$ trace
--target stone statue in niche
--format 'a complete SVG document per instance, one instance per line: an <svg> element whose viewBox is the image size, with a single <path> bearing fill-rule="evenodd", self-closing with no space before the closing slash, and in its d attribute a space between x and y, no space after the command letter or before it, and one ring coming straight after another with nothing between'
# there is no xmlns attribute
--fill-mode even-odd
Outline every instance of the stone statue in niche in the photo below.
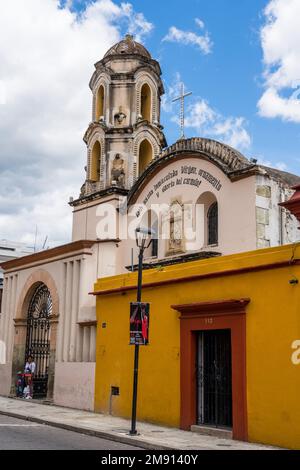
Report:
<svg viewBox="0 0 300 470"><path fill-rule="evenodd" d="M182 229L181 224L181 220L176 220L172 217L170 221L170 249L174 250L182 248L181 247L182 234L181 229Z"/></svg>
<svg viewBox="0 0 300 470"><path fill-rule="evenodd" d="M174 252L182 251L183 247L183 209L180 203L176 201L171 205L170 209L169 230L170 228L169 249L170 253Z"/></svg>
<svg viewBox="0 0 300 470"><path fill-rule="evenodd" d="M116 154L112 164L111 177L111 184L123 188L125 184L125 175L124 164L124 160L122 159L120 154Z"/></svg>

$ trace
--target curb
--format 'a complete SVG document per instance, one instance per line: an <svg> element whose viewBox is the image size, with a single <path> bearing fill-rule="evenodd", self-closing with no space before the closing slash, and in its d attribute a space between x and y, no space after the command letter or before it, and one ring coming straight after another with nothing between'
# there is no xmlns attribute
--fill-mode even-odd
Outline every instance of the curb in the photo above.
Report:
<svg viewBox="0 0 300 470"><path fill-rule="evenodd" d="M104 431L99 431L86 428L58 422L31 416L25 415L20 414L15 412L7 411L0 410L0 415L8 416L13 418L22 419L31 422L35 422L41 424L66 430L78 433L92 436L112 441L135 446L146 450L177 450L179 449L174 447L163 445L153 444L145 441L141 441L135 437L117 435L112 432Z"/></svg>

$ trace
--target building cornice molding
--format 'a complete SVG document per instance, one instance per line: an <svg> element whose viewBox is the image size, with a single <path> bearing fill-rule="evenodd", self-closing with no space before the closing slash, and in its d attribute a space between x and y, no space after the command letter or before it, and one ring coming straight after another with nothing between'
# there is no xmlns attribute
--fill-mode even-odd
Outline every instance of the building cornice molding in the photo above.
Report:
<svg viewBox="0 0 300 470"><path fill-rule="evenodd" d="M104 198L105 196L109 196L113 194L116 195L123 196L127 196L128 194L128 190L126 189L115 186L111 186L102 190L96 191L72 201L73 202L69 202L70 207L76 207L87 202L93 201L95 200Z"/></svg>
<svg viewBox="0 0 300 470"><path fill-rule="evenodd" d="M86 252L95 244L99 242L96 240L80 240L63 245L47 250L35 253L19 258L14 259L1 264L1 267L5 272L15 270L19 270L22 268L33 265L35 266L35 263L48 261L55 258L65 257L74 253L77 255L83 253L90 254Z"/></svg>
<svg viewBox="0 0 300 470"><path fill-rule="evenodd" d="M87 145L93 136L94 132L100 132L104 138L105 132L107 129L107 125L103 122L94 121L90 123L84 135L83 140Z"/></svg>
<svg viewBox="0 0 300 470"><path fill-rule="evenodd" d="M231 314L235 315L240 314L246 314L246 306L250 303L250 298L242 298L240 299L218 300L217 301L201 302L186 304L171 305L171 309L175 310L181 314L181 319L195 318L209 315L211 317Z"/></svg>
<svg viewBox="0 0 300 470"><path fill-rule="evenodd" d="M282 261L267 263L259 265L241 267L237 268L232 268L219 271L213 271L206 273L196 274L168 279L162 279L158 281L150 282L143 282L143 289L161 287L168 285L181 284L181 283L192 282L208 279L223 277L262 271L266 270L286 268L287 267L300 265L300 259L297 259ZM98 290L93 291L89 294L99 296L115 294L122 294L128 291L136 290L138 286L129 284L120 287Z"/></svg>

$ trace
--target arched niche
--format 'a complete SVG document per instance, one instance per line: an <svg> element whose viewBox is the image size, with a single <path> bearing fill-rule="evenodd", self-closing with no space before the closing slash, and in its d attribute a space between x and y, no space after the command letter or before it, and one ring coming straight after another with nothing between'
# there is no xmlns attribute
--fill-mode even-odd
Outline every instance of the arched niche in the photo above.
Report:
<svg viewBox="0 0 300 470"><path fill-rule="evenodd" d="M151 110L152 94L150 86L146 83L144 83L141 89L141 106L140 113L143 119L147 120L149 123L151 120Z"/></svg>
<svg viewBox="0 0 300 470"><path fill-rule="evenodd" d="M98 182L100 179L100 171L101 151L101 145L99 141L96 141L93 146L91 154L90 176L90 181L94 182Z"/></svg>
<svg viewBox="0 0 300 470"><path fill-rule="evenodd" d="M102 117L100 116L104 116L104 99L105 95L104 86L102 85L100 85L97 91L96 98L96 104L95 117L96 121L100 121L98 120Z"/></svg>
<svg viewBox="0 0 300 470"><path fill-rule="evenodd" d="M140 176L148 165L149 165L153 158L153 149L151 143L146 139L144 139L140 144L139 148L138 169L139 176Z"/></svg>

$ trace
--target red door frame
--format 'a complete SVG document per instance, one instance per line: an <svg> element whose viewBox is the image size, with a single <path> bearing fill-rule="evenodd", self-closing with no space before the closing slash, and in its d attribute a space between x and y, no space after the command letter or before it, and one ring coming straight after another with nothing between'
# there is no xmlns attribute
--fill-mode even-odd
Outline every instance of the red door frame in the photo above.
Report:
<svg viewBox="0 0 300 470"><path fill-rule="evenodd" d="M246 441L247 439L247 408L246 385L246 307L251 299L239 299L237 300L228 300L211 302L177 305L172 305L172 308L180 312L181 372L181 395L180 428L186 430L190 430L191 425L196 424L196 406L197 401L196 380L196 354L197 332L201 330L230 329L231 333L232 363L232 398L233 438Z"/></svg>

